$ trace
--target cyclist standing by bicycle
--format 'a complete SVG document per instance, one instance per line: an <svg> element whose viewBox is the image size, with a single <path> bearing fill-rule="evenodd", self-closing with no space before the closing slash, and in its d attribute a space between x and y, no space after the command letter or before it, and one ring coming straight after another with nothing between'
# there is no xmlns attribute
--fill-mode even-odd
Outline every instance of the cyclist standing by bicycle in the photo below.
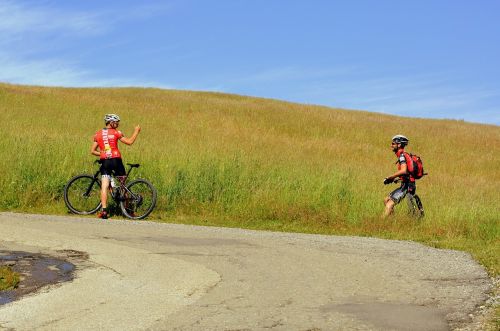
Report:
<svg viewBox="0 0 500 331"><path fill-rule="evenodd" d="M100 157L101 163L101 168L100 168L102 176L101 181L101 196L102 210L98 215L99 218L108 219L107 196L111 179L111 175L120 176L125 176L126 174L124 166L121 158L121 154L118 148L118 141L120 141L127 145L132 145L135 141L142 128L138 125L136 126L133 134L130 138L125 137L121 131L117 130L121 118L115 114L106 114L104 117L105 127L94 134L94 141L91 148L91 154Z"/></svg>
<svg viewBox="0 0 500 331"><path fill-rule="evenodd" d="M406 195L408 193L415 194L416 190L415 178L410 175L408 171L407 162L405 156L405 147L409 142L408 138L402 135L397 135L392 138L391 147L397 158L398 171L384 179L384 184L386 185L392 183L398 176L401 183L401 186L393 191L384 199L385 209L383 216L384 218L392 214L395 205L399 203Z"/></svg>

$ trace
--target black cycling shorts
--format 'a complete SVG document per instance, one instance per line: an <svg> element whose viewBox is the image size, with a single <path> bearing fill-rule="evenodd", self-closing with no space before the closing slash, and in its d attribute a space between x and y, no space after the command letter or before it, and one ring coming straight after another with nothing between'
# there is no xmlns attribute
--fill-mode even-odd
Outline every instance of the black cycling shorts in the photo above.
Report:
<svg viewBox="0 0 500 331"><path fill-rule="evenodd" d="M105 159L101 160L101 165L100 170L102 175L104 175L125 176L126 172L121 158L113 158L109 159Z"/></svg>
<svg viewBox="0 0 500 331"><path fill-rule="evenodd" d="M389 196L393 202L394 201L397 204L405 197L408 192L412 193L410 194L415 194L416 192L416 186L414 182L403 182L400 187L391 192Z"/></svg>

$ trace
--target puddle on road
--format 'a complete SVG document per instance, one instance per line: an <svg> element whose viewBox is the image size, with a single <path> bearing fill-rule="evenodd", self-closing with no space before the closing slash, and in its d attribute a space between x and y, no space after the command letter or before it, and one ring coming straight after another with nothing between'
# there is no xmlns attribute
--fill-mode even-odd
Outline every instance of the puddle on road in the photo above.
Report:
<svg viewBox="0 0 500 331"><path fill-rule="evenodd" d="M31 293L47 285L60 283L73 280L74 275L75 265L63 259L43 254L18 251L4 251L0 250L0 266L5 265L9 265L13 270L21 275L21 281L16 289L0 292L0 306L18 299L24 295Z"/></svg>

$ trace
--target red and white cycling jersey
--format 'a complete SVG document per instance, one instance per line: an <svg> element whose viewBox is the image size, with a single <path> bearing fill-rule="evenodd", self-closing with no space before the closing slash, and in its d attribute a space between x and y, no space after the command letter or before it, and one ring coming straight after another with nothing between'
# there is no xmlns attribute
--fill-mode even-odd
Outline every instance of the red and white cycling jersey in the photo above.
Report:
<svg viewBox="0 0 500 331"><path fill-rule="evenodd" d="M403 150L405 149L401 149L396 152L397 159L398 158L397 164L398 166L398 170L400 170L402 164L408 164L407 158L409 159L410 156ZM401 181L402 182L409 181L411 182L415 182L415 178L408 173L409 174L404 175L399 177Z"/></svg>
<svg viewBox="0 0 500 331"><path fill-rule="evenodd" d="M110 128L111 129L105 128L96 132L94 137L94 141L98 143L100 151L100 159L121 158L121 154L118 148L118 142L123 136L123 132Z"/></svg>

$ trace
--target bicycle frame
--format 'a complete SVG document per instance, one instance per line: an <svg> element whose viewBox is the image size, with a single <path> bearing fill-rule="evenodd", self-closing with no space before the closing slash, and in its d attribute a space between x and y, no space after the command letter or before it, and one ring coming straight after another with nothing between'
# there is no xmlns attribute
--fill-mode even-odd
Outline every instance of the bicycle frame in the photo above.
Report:
<svg viewBox="0 0 500 331"><path fill-rule="evenodd" d="M126 182L133 168L138 168L140 164L134 164L126 163L129 167L128 171L127 171L126 175L122 176L112 176L118 179L119 186L115 188L110 185L111 192L112 196L115 200L120 201L124 195L125 191L135 197L135 196L126 186ZM84 195L89 196L95 182L98 182L100 187L102 182L99 178L99 174L102 173L100 169L95 172L93 176L94 180L88 188ZM119 193L120 193L118 197L116 197L113 190L120 187ZM101 160L96 160L95 163L101 163Z"/></svg>
<svg viewBox="0 0 500 331"><path fill-rule="evenodd" d="M101 171L100 172L100 168L93 176L94 180L89 186L87 190L84 194L85 197L87 197L89 196L95 182L98 182L99 184L99 186L101 186L100 183L99 177L98 177Z"/></svg>
<svg viewBox="0 0 500 331"><path fill-rule="evenodd" d="M138 168L140 164L132 164L128 163L126 164L130 167L129 168L127 172L124 176L113 176L113 177L118 179L119 186L118 187L114 187L110 186L111 192L112 197L118 202L124 200L124 197L126 193L130 194L135 200L136 196L136 195L127 188L126 183L133 168ZM118 197L113 191L117 190L115 189L119 189L118 192ZM100 172L100 169L96 174L97 177Z"/></svg>

